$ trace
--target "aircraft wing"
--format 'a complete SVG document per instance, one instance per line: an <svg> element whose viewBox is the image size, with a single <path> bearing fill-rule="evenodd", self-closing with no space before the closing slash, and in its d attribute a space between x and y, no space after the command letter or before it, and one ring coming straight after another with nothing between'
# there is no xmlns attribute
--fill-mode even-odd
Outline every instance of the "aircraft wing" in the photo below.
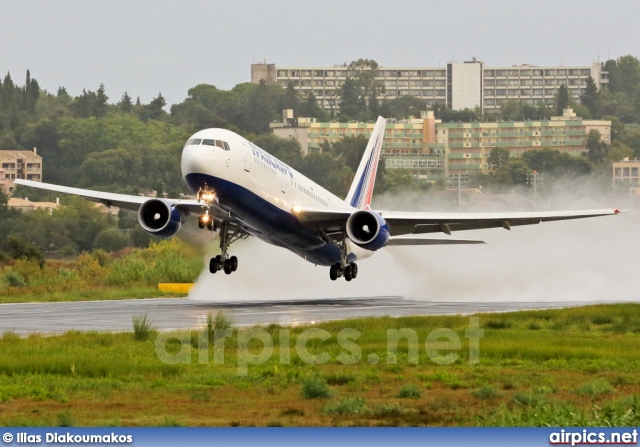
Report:
<svg viewBox="0 0 640 447"><path fill-rule="evenodd" d="M502 228L509 229L514 226L537 224L543 222L585 218L619 214L619 209L599 209L597 210L565 211L531 212L516 212L466 213L412 212L384 211L377 211L385 220L389 227L391 236L396 236L410 234L441 233L450 234L454 231L494 228ZM322 231L344 231L348 217L357 209L341 208L326 208L307 205L293 208L292 211L303 225Z"/></svg>
<svg viewBox="0 0 640 447"><path fill-rule="evenodd" d="M102 203L108 206L114 206L121 208L137 211L141 204L150 199L147 197L96 191L32 181L21 179L16 179L13 183L21 185L50 191L76 195L91 201ZM199 214L202 212L201 203L192 199L166 199L179 208L186 216L192 212ZM226 212L219 210L223 216L227 216Z"/></svg>

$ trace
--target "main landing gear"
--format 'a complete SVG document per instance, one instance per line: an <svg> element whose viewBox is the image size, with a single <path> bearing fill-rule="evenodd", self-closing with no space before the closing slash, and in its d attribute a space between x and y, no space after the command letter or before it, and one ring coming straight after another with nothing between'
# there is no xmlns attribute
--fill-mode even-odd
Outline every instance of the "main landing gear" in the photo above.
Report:
<svg viewBox="0 0 640 447"><path fill-rule="evenodd" d="M347 252L349 251L347 235L343 232L341 240L337 241L338 246L340 247L341 255L341 262L331 265L330 270L330 278L333 282L338 278L344 276L346 282L356 278L358 273L358 267L355 262L349 263L347 261Z"/></svg>
<svg viewBox="0 0 640 447"><path fill-rule="evenodd" d="M339 277L345 276L344 277L346 281L350 281L356 278L358 273L358 267L356 263L351 263L342 268L340 264L336 263L330 267L330 279L334 281Z"/></svg>

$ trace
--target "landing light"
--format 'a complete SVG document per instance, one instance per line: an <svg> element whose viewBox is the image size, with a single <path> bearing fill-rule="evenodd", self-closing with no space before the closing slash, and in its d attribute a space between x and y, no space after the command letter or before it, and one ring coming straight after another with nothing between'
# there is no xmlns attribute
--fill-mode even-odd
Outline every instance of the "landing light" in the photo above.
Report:
<svg viewBox="0 0 640 447"><path fill-rule="evenodd" d="M210 218L211 217L207 214L206 214L202 216L202 221L204 222L208 222Z"/></svg>
<svg viewBox="0 0 640 447"><path fill-rule="evenodd" d="M299 205L294 205L292 208L292 212L295 214L299 214L302 210L302 207Z"/></svg>

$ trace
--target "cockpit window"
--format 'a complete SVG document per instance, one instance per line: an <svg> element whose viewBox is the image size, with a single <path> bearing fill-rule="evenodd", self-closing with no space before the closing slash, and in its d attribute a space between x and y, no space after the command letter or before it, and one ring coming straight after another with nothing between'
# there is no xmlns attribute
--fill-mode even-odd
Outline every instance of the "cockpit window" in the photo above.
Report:
<svg viewBox="0 0 640 447"><path fill-rule="evenodd" d="M231 147L225 142L220 140L206 139L190 139L185 146L190 145L201 145L199 144L211 146L218 147L224 150L229 151Z"/></svg>

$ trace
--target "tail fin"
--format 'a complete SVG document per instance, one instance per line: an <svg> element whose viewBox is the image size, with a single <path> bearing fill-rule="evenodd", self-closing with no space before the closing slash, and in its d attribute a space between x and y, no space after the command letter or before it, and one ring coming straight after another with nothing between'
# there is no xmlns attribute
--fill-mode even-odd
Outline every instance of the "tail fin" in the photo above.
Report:
<svg viewBox="0 0 640 447"><path fill-rule="evenodd" d="M376 175L386 124L386 119L380 116L377 121L372 133L350 189L345 200L348 203L355 208L364 209L369 209L374 187Z"/></svg>

